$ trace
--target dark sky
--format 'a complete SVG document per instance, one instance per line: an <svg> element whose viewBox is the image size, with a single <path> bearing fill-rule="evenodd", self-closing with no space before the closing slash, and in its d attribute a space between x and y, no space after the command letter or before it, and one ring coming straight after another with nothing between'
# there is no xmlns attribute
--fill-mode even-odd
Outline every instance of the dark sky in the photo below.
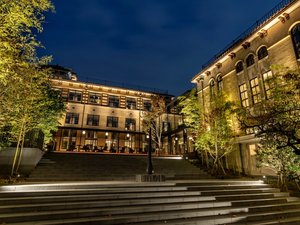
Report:
<svg viewBox="0 0 300 225"><path fill-rule="evenodd" d="M47 15L44 32L38 36L46 48L40 53L52 55L54 59L52 63L71 68L78 74L79 78L85 78L114 81L168 90L170 94L178 95L192 87L190 80L200 70L202 65L227 44L234 39L277 4L280 0L178 0L52 0L56 9L55 13Z"/></svg>

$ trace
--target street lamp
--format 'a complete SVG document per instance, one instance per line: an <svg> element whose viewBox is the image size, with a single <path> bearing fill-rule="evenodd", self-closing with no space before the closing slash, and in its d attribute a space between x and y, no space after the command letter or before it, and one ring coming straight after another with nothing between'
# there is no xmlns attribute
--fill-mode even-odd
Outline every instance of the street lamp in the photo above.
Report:
<svg viewBox="0 0 300 225"><path fill-rule="evenodd" d="M149 131L149 141L148 154L148 158L147 171L148 175L154 174L153 173L152 157L152 155L151 157L152 149L152 138L151 133L152 131L150 126Z"/></svg>

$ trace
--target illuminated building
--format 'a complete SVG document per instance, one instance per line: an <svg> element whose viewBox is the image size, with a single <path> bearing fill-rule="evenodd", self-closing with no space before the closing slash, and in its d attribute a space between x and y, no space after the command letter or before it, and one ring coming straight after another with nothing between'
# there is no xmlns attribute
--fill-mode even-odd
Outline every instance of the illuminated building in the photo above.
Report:
<svg viewBox="0 0 300 225"><path fill-rule="evenodd" d="M222 91L228 95L230 100L237 102L244 107L250 107L254 105L267 97L269 88L265 81L268 77L272 76L271 65L283 65L292 69L298 68L300 60L300 0L285 0L276 5L272 10L253 25L217 54L203 66L201 71L192 78L192 82L197 85L198 94L201 104L206 105L209 101L211 93L215 92ZM258 140L254 138L253 130L240 131L240 135L237 141L237 150L225 159L228 168L249 174L259 174L266 171L260 171L256 168L255 157L255 150L257 147Z"/></svg>
<svg viewBox="0 0 300 225"><path fill-rule="evenodd" d="M167 92L155 89L151 90L143 90L138 87L130 88L121 87L116 84L100 84L78 81L75 73L68 69L54 65L54 73L52 77L52 83L54 88L60 90L62 98L67 102L67 111L64 117L60 120L60 124L58 131L55 135L55 143L54 150L59 151L88 151L114 153L145 153L148 148L148 143L147 138L142 128L141 115L144 111L151 110L151 97L154 95L163 95L167 105L173 96L169 95Z"/></svg>

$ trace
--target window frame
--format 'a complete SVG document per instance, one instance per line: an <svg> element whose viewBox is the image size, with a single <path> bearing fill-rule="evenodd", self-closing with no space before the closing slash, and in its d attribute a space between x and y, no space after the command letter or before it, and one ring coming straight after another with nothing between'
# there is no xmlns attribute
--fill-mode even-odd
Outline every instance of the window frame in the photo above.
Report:
<svg viewBox="0 0 300 225"><path fill-rule="evenodd" d="M300 23L296 23L298 24L295 24L291 30L291 36L293 44L295 54L297 59L299 60L300 58Z"/></svg>
<svg viewBox="0 0 300 225"><path fill-rule="evenodd" d="M114 128L118 128L118 122L119 118L117 117L111 116L107 116L107 122L106 126L109 127Z"/></svg>
<svg viewBox="0 0 300 225"><path fill-rule="evenodd" d="M75 102L81 102L82 100L82 95L83 95L82 91L73 90L69 90L68 93L68 101ZM71 98L71 94L74 94L73 98Z"/></svg>
<svg viewBox="0 0 300 225"><path fill-rule="evenodd" d="M247 87L246 83L242 83L244 84L239 85L239 90L241 103L242 107L249 107L249 97L247 89Z"/></svg>
<svg viewBox="0 0 300 225"><path fill-rule="evenodd" d="M265 96L266 99L269 99L271 94L271 91L272 87L271 87L269 82L268 79L270 79L273 75L273 74L272 70L268 70L270 71L267 71L262 74L263 80L263 84Z"/></svg>
<svg viewBox="0 0 300 225"><path fill-rule="evenodd" d="M136 130L136 120L133 118L125 118L125 130L134 131Z"/></svg>
<svg viewBox="0 0 300 225"><path fill-rule="evenodd" d="M220 74L218 77L217 75L217 88L219 92L222 92L224 87L223 84L223 78Z"/></svg>
<svg viewBox="0 0 300 225"><path fill-rule="evenodd" d="M65 118L65 124L75 124L73 125L79 124L79 113L69 112L67 112Z"/></svg>
<svg viewBox="0 0 300 225"><path fill-rule="evenodd" d="M239 61L236 65L235 70L236 68L236 73L240 73L241 72L244 70L244 65L242 61Z"/></svg>
<svg viewBox="0 0 300 225"><path fill-rule="evenodd" d="M101 104L101 96L102 98L101 94L96 93L94 92L90 92L89 94L89 98L88 99L89 103L97 104ZM92 96L97 97L99 98L91 98Z"/></svg>
<svg viewBox="0 0 300 225"><path fill-rule="evenodd" d="M246 64L247 68L255 64L254 54L251 54L247 56L246 60Z"/></svg>
<svg viewBox="0 0 300 225"><path fill-rule="evenodd" d="M259 48L257 52L258 60L261 60L267 57L268 55L268 51L266 46L263 46Z"/></svg>
<svg viewBox="0 0 300 225"><path fill-rule="evenodd" d="M143 102L143 109L146 111L152 111L152 104L151 100L148 100L144 99Z"/></svg>
<svg viewBox="0 0 300 225"><path fill-rule="evenodd" d="M261 100L261 92L259 84L259 80L258 77L256 77L252 79L248 82L250 82L250 86L252 97L253 104L257 104L257 103L261 102L262 98Z"/></svg>
<svg viewBox="0 0 300 225"><path fill-rule="evenodd" d="M100 120L100 116L98 115L92 114L88 114L87 117L86 125L91 126L99 126ZM91 124L88 123L91 122Z"/></svg>
<svg viewBox="0 0 300 225"><path fill-rule="evenodd" d="M120 97L118 96L113 95L109 95L108 98L108 106L115 108L119 108L120 106Z"/></svg>
<svg viewBox="0 0 300 225"><path fill-rule="evenodd" d="M137 102L136 98L127 97L126 100L126 108L129 109L136 109L137 103Z"/></svg>
<svg viewBox="0 0 300 225"><path fill-rule="evenodd" d="M211 97L215 95L215 80L213 79L212 78L209 82L209 89L210 95Z"/></svg>

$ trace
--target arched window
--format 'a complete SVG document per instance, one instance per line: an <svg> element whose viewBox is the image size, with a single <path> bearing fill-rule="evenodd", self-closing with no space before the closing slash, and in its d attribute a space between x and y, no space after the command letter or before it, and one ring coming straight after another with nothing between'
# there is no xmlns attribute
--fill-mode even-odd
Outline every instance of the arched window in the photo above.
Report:
<svg viewBox="0 0 300 225"><path fill-rule="evenodd" d="M292 38L292 39L295 51L295 53L298 60L300 57L300 23L296 25L292 28L291 32Z"/></svg>
<svg viewBox="0 0 300 225"><path fill-rule="evenodd" d="M217 87L218 91L222 91L223 89L223 80L221 75L220 74L217 78Z"/></svg>
<svg viewBox="0 0 300 225"><path fill-rule="evenodd" d="M243 62L241 61L237 63L236 68L236 72L238 73L242 71L243 71Z"/></svg>
<svg viewBox="0 0 300 225"><path fill-rule="evenodd" d="M246 62L247 67L248 67L254 64L254 56L255 55L251 54L247 57Z"/></svg>
<svg viewBox="0 0 300 225"><path fill-rule="evenodd" d="M210 96L212 96L216 93L214 91L215 85L215 81L212 79L209 84L210 88Z"/></svg>
<svg viewBox="0 0 300 225"><path fill-rule="evenodd" d="M260 60L266 57L267 55L268 57L268 51L266 47L264 46L262 47L258 50L258 60Z"/></svg>

